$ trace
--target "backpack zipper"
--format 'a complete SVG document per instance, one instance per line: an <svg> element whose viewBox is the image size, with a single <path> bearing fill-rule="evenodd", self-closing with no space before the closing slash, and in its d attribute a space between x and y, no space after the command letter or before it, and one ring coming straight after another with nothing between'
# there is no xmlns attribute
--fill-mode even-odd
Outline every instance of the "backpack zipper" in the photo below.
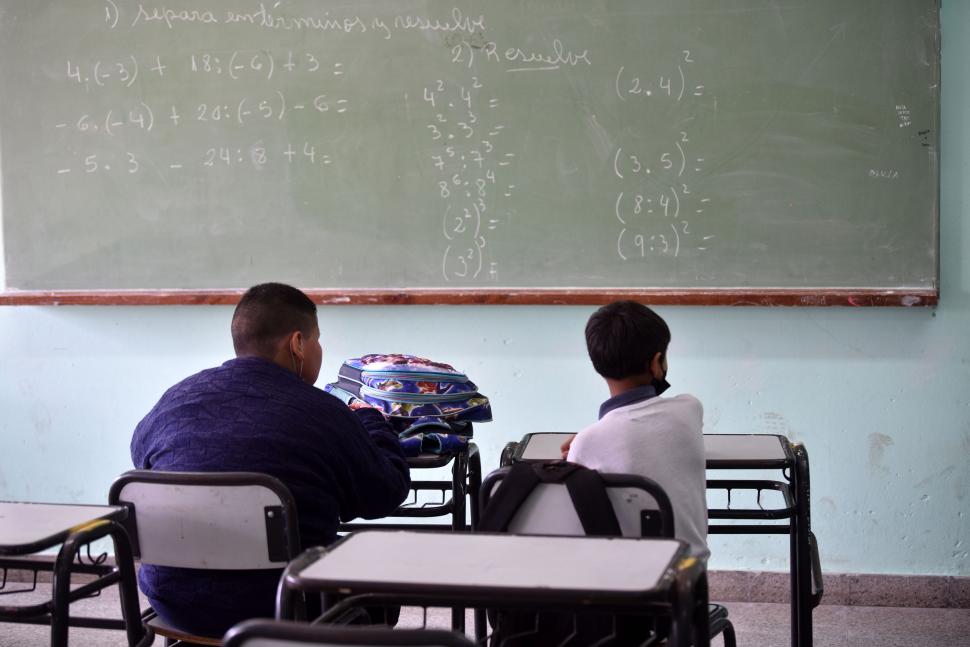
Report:
<svg viewBox="0 0 970 647"><path fill-rule="evenodd" d="M382 400L402 402L412 404L423 404L431 402L455 402L468 400L477 396L482 397L475 391L461 393L443 394L419 394L407 393L396 391L385 391L364 385L360 386L360 393L361 397L367 396Z"/></svg>
<svg viewBox="0 0 970 647"><path fill-rule="evenodd" d="M366 370L361 371L361 378L392 378L413 381L468 382L468 377L462 374L449 374L433 372L426 372L422 371L416 372Z"/></svg>

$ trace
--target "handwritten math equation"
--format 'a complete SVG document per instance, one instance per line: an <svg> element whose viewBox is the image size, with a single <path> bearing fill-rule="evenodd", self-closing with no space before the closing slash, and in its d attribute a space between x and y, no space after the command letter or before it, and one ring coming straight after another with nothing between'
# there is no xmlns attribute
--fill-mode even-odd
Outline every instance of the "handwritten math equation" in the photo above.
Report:
<svg viewBox="0 0 970 647"><path fill-rule="evenodd" d="M50 172L68 183L83 178L161 177L163 182L196 174L246 173L247 181L279 167L310 178L360 166L351 147L335 145L346 132L370 147L365 122L380 88L371 87L376 74L349 49L315 45L312 36L373 39L375 44L402 38L425 39L445 46L429 51L436 58L428 73L413 74L385 95L403 106L384 127L419 145L412 155L422 185L409 187L430 211L422 227L434 232L439 252L432 272L447 284L475 285L501 282L506 259L500 242L515 236L513 221L527 178L557 174L574 159L554 162L523 146L530 126L508 116L528 113L520 104L543 92L543 81L553 74L590 83L590 101L607 101L624 115L663 122L669 133L647 139L625 124L608 126L609 155L604 156L606 184L589 184L602 211L589 214L616 245L601 253L618 264L702 254L718 243L710 226L716 207L703 187L713 165L697 132L690 107L701 103L716 110L717 99L698 70L698 53L685 49L655 60L605 64L576 38L555 35L518 42L492 41L486 17L453 10L440 17L410 14L378 17L285 14L278 3L251 11L173 10L144 3L133 6L108 0L94 18L112 33L150 29L184 35L204 27L249 25L257 33L303 33L303 37L282 39L288 46L231 48L191 43L175 52L72 56L44 65L46 78L80 100L60 102L45 114L44 128L62 145L50 159ZM900 128L910 125L909 108L897 106Z"/></svg>
<svg viewBox="0 0 970 647"><path fill-rule="evenodd" d="M279 76L306 73L339 77L345 74L345 64L337 61L323 63L314 52L289 50L279 53L257 50L234 50L230 52L201 52L179 57L163 57L159 55L140 60L133 55L113 60L74 61L68 60L66 64L66 77L89 90L118 86L130 88L145 74L161 78L180 71L189 71L195 75L214 77L225 77L235 81L258 78L270 81Z"/></svg>
<svg viewBox="0 0 970 647"><path fill-rule="evenodd" d="M501 102L489 93L477 76L472 76L467 83L453 83L439 78L424 87L419 99L423 114L427 115L426 134L430 148L425 162L430 162L436 177L435 191L440 199L441 211L441 229L444 245L440 270L445 281L488 279L499 279L499 263L489 246L490 233L502 227L505 221L500 205L513 197L516 186L511 180L516 154L508 151L502 144L508 139L505 125L497 122L493 115ZM405 102L411 101L409 95L405 95Z"/></svg>
<svg viewBox="0 0 970 647"><path fill-rule="evenodd" d="M130 141L131 132L156 133L169 139L188 124L232 125L243 128L254 122L283 122L301 115L319 119L338 118L353 110L352 101L344 94L324 92L297 95L279 89L256 94L224 95L217 101L175 102L151 105L134 95L126 102L111 106L110 94L99 111L65 115L67 119L54 124L53 128L83 135L71 162L57 166L56 174L122 172L133 175L145 168L145 153L100 145L112 139ZM299 73L338 79L346 73L341 61L323 61L310 51L256 52L235 50L226 54L207 52L193 53L177 58L158 55L140 59L133 55L113 60L66 61L62 80L83 87L86 93L116 86L127 88L172 74L204 77L221 76L236 82L248 75L271 81L274 76ZM248 142L229 133L219 141L201 142L196 154L187 159L151 160L150 168L163 167L172 170L193 169L234 169L244 167L257 170L276 164L302 164L324 168L333 164L335 155L319 141L294 141L272 148L258 141Z"/></svg>
<svg viewBox="0 0 970 647"><path fill-rule="evenodd" d="M689 125L681 124L682 130L674 131L669 140L616 146L612 161L612 173L619 187L612 207L617 224L616 253L623 262L652 257L678 257L686 250L696 253L706 252L714 242L715 236L704 232L704 226L709 220L711 198L694 189L694 180L704 173L707 161L691 138ZM673 70L659 73L620 65L615 77L614 90L620 102L672 102L676 104L701 99L705 94L705 85L692 79L691 72L695 59L690 50L683 50Z"/></svg>

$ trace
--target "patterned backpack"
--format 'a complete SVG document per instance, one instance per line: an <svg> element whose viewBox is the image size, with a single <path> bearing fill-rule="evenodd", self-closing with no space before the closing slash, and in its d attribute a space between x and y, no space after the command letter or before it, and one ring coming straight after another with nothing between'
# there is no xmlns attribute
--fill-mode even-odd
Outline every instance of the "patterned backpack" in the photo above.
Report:
<svg viewBox="0 0 970 647"><path fill-rule="evenodd" d="M339 369L338 380L325 386L324 390L349 404L356 400L361 400L381 410L387 417L390 424L403 438L412 437L419 433L453 434L467 437L471 435L471 423L492 421L491 408L487 397L478 392L477 387L468 377L450 365L406 354L372 354L346 360ZM433 436L428 439L432 444L441 440Z"/></svg>

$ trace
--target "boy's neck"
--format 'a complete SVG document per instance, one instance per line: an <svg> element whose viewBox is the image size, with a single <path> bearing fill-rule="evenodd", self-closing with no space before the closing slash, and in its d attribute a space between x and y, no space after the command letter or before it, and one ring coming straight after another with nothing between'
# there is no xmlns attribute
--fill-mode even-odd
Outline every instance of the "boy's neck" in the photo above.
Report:
<svg viewBox="0 0 970 647"><path fill-rule="evenodd" d="M652 385L654 377L649 373L639 374L641 375L630 376L620 379L605 378L611 397L615 397L636 388Z"/></svg>

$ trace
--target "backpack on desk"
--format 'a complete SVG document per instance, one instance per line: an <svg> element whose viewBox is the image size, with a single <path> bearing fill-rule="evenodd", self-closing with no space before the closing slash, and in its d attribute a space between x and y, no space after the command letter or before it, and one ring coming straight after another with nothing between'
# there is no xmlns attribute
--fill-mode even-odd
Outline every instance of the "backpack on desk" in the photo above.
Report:
<svg viewBox="0 0 970 647"><path fill-rule="evenodd" d="M339 369L337 381L326 385L324 390L349 404L355 400L361 400L381 410L398 433L407 436L431 432L471 436L471 423L492 420L490 403L487 397L478 392L477 387L467 376L450 365L415 356L402 354L370 354L346 360Z"/></svg>

